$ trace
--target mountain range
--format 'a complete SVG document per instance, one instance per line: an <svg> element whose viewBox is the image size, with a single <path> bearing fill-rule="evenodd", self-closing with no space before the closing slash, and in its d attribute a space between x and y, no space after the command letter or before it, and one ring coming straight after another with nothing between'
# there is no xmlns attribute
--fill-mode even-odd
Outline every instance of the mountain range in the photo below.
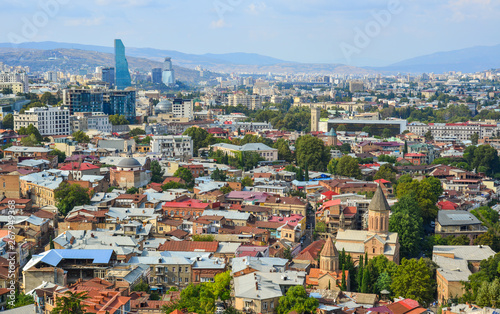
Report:
<svg viewBox="0 0 500 314"><path fill-rule="evenodd" d="M439 52L409 59L383 67L359 67L333 63L305 63L291 62L254 53L196 54L191 54L170 50L127 47L126 52L132 69L149 70L154 67L160 67L165 57L171 57L175 69L180 73L185 74L189 81L194 81L199 74L194 68L199 66L209 71L227 73L284 73L297 74L301 73L327 75L332 74L346 74L361 75L379 73L389 74L394 73L442 73L451 71L476 72L500 67L500 45L494 46L480 46L444 52ZM10 65L14 62L29 62L36 67L41 60L45 61L51 55L65 58L65 65L75 66L77 62L90 65L113 65L113 47L46 41L47 42L27 42L14 46L9 43L0 43L0 61ZM54 65L60 65L53 61Z"/></svg>

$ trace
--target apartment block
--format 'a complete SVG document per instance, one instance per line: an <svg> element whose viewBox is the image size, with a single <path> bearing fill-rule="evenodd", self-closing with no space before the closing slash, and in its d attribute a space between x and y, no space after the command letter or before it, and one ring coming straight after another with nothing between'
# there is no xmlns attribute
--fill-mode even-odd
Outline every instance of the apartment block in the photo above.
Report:
<svg viewBox="0 0 500 314"><path fill-rule="evenodd" d="M179 136L175 136L171 135L169 136L153 136L151 143L151 151L154 153L161 153L167 157L189 157L193 156L193 142L190 136L185 136L183 135Z"/></svg>
<svg viewBox="0 0 500 314"><path fill-rule="evenodd" d="M70 135L69 118L69 110L58 107L35 107L37 108L32 108L26 111L22 114L18 113L14 113L14 130L18 131L22 127L26 128L31 124L37 128L42 136L53 135Z"/></svg>

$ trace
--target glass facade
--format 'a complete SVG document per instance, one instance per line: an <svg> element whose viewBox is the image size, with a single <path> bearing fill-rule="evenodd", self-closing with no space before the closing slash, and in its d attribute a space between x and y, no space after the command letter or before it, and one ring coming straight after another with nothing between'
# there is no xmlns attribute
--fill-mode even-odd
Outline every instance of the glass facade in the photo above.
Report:
<svg viewBox="0 0 500 314"><path fill-rule="evenodd" d="M122 90L126 88L131 86L131 78L130 73L128 67L128 63L125 54L125 47L120 39L115 39L115 58L116 80L116 89Z"/></svg>
<svg viewBox="0 0 500 314"><path fill-rule="evenodd" d="M110 88L112 88L115 84L115 68L111 67L107 68L103 68L102 71L102 81L108 83Z"/></svg>
<svg viewBox="0 0 500 314"><path fill-rule="evenodd" d="M175 80L173 66L172 68L171 58L167 57L164 62L163 67L162 78L162 82L167 86L171 86L175 84Z"/></svg>

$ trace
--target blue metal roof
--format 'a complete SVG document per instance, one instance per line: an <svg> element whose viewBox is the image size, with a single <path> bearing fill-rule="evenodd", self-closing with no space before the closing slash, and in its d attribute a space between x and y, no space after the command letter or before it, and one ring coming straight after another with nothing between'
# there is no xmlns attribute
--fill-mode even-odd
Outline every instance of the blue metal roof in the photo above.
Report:
<svg viewBox="0 0 500 314"><path fill-rule="evenodd" d="M42 257L41 261L45 263L53 266L57 266L61 260L66 259L93 259L93 263L98 264L104 264L109 263L113 250L111 249L97 250L99 249L85 249L81 250L75 249L55 249L48 251L46 255Z"/></svg>

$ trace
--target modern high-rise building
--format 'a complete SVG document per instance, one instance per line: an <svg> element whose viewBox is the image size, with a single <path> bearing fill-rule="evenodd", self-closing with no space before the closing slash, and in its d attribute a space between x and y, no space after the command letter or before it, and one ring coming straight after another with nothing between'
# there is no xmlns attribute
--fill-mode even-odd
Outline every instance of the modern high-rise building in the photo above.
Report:
<svg viewBox="0 0 500 314"><path fill-rule="evenodd" d="M156 68L152 69L152 83L154 84L158 84L162 83L162 69L160 68Z"/></svg>
<svg viewBox="0 0 500 314"><path fill-rule="evenodd" d="M166 57L163 66L162 78L162 82L167 86L170 86L175 85L175 80L174 71L172 66L171 59L170 57Z"/></svg>
<svg viewBox="0 0 500 314"><path fill-rule="evenodd" d="M193 101L191 100L179 99L174 99L172 106L172 112L175 118L187 118L190 120L194 119L193 118Z"/></svg>
<svg viewBox="0 0 500 314"><path fill-rule="evenodd" d="M69 109L71 115L80 112L103 112L109 115L124 115L126 119L132 122L135 121L136 115L135 109L136 95L136 91L104 90L70 89L65 89L63 92L63 105Z"/></svg>
<svg viewBox="0 0 500 314"><path fill-rule="evenodd" d="M115 84L115 68L113 67L105 67L103 68L102 69L102 81L108 83L110 88L114 86Z"/></svg>
<svg viewBox="0 0 500 314"><path fill-rule="evenodd" d="M116 83L116 87L118 90L122 90L126 88L131 86L131 78L128 66L128 63L125 54L125 47L120 39L115 39L115 55Z"/></svg>

